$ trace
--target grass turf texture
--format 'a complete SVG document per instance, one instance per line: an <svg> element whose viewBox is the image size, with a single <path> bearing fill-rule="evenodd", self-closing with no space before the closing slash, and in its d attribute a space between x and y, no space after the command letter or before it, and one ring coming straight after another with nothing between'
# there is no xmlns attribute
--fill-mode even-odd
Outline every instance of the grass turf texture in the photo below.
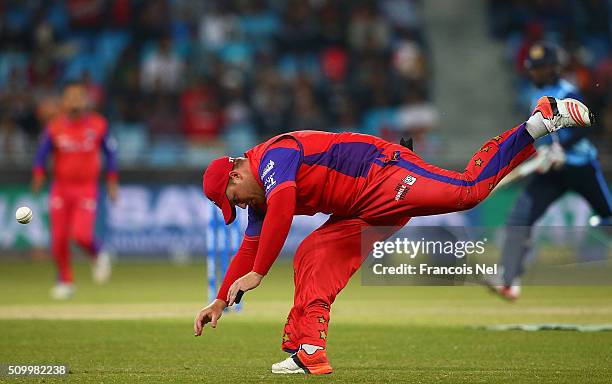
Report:
<svg viewBox="0 0 612 384"><path fill-rule="evenodd" d="M529 332L517 331L499 332L474 329L470 326L506 323L612 323L612 287L525 287L523 299L511 305L493 297L481 287L362 287L357 277L342 293L333 308L329 336L328 353L335 371L331 376L286 377L269 374L270 365L286 357L279 349L281 332L292 298L292 274L288 265L276 266L258 289L245 295L243 314L225 314L215 331L207 327L202 338L193 337L192 318L205 301L206 284L203 265L175 266L164 264L119 264L108 286L98 287L91 283L87 264L76 265L77 293L73 300L63 303L52 302L47 296L54 273L49 263L0 263L0 364L68 364L70 368L69 382L232 382L421 382L542 383L610 382L612 378L612 332L588 333L561 331ZM66 378L32 377L13 379L0 377L0 381L19 382L65 382Z"/></svg>

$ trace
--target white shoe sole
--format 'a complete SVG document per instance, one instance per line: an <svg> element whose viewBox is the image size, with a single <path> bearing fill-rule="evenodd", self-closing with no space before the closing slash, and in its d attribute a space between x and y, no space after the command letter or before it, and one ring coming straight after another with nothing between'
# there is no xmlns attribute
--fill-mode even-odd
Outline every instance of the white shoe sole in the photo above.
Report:
<svg viewBox="0 0 612 384"><path fill-rule="evenodd" d="M274 368L270 371L274 374L306 374L306 372L302 369L301 368L298 370L293 370L284 368L280 369L274 369Z"/></svg>
<svg viewBox="0 0 612 384"><path fill-rule="evenodd" d="M280 362L273 364L271 368L271 372L275 374L304 374L307 372L302 368L296 364L292 357L290 357Z"/></svg>

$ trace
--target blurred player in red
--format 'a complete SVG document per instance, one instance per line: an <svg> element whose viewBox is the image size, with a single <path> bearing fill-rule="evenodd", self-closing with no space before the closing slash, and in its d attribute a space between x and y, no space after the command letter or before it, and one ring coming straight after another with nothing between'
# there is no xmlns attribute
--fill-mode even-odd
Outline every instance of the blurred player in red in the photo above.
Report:
<svg viewBox="0 0 612 384"><path fill-rule="evenodd" d="M204 325L209 322L214 328L224 309L235 302L238 294L257 287L279 254L290 228L293 215L312 215L318 212L330 214L329 220L303 240L294 255L294 304L287 319L282 340L282 350L292 353L290 357L272 366L272 373L304 373L323 374L332 372L326 353L330 308L337 296L371 250L374 242L384 240L413 217L465 210L473 207L485 199L504 176L534 153L534 140L567 126L589 126L591 121L588 109L577 100L542 97L528 121L486 142L474 155L463 172L445 170L427 163L408 148L371 136L347 132L338 134L314 131L291 132L274 138L247 151L244 158L221 158L211 162L204 175L203 187L205 195L221 209L226 223L232 223L236 214L235 207L248 208L249 220L242 244L231 263L215 301L200 311L194 322L195 336L201 335Z"/></svg>
<svg viewBox="0 0 612 384"><path fill-rule="evenodd" d="M115 151L116 144L109 136L106 118L90 110L85 86L78 82L71 82L64 87L62 99L62 112L48 122L35 157L32 186L34 192L39 192L45 180L45 169L47 158L51 155L53 160L52 181L50 189L49 205L51 232L51 251L57 266L58 272L57 282L50 293L54 299L66 299L73 295L74 289L69 249L70 240L74 240L93 260L93 277L96 282L103 283L110 277L111 267L108 253L101 252L100 245L95 236L95 228L99 174L101 169L101 150L106 156L107 180L107 192L111 201L116 200L118 187Z"/></svg>

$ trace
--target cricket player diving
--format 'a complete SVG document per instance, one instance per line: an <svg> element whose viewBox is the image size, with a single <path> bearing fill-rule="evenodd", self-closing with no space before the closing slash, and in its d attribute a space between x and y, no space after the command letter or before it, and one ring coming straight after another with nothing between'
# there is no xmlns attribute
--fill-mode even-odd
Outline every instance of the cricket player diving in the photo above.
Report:
<svg viewBox="0 0 612 384"><path fill-rule="evenodd" d="M45 168L48 157L53 158L52 177L49 198L49 209L51 240L51 252L56 264L58 273L56 285L51 289L51 296L55 299L61 300L70 298L75 293L70 257L70 240L74 240L93 260L92 270L94 281L101 284L110 278L111 268L109 255L101 250L100 243L94 234L95 228L99 176L102 166L100 152L104 152L106 159L107 190L109 198L114 201L117 197L118 181L115 150L116 144L109 136L106 119L95 112L89 110L86 88L81 82L68 82L64 87L62 98L63 111L49 122L42 136L34 161L32 186L33 192L38 192L42 187L45 177Z"/></svg>
<svg viewBox="0 0 612 384"><path fill-rule="evenodd" d="M333 372L326 354L326 346L331 307L336 297L370 252L374 242L384 240L415 216L431 215L470 209L485 199L501 179L535 152L534 141L562 128L570 126L590 127L592 118L586 106L576 100L542 97L527 121L487 141L472 157L463 172L442 169L424 161L409 148L371 136L347 132L333 133L314 131L291 132L277 136L247 151L244 158L223 157L212 161L204 173L203 186L205 195L222 210L226 225L236 218L235 206L248 210L249 220L242 243L231 263L215 300L198 313L194 322L194 334L199 337L208 322L214 328L226 307L234 304L238 294L256 288L262 281L279 254L291 226L293 215L312 215L318 212L329 214L331 218L302 241L294 256L294 302L287 319L282 340L282 349L291 354L289 358L272 365L272 373L288 374L295 373L326 374ZM382 229L362 240L362 231L368 227L385 228L394 227L394 231Z"/></svg>

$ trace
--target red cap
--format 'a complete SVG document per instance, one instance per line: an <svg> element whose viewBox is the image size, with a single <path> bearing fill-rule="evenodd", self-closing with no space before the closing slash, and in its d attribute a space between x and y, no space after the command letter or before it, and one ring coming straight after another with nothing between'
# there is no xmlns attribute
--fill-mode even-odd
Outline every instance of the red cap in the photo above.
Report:
<svg viewBox="0 0 612 384"><path fill-rule="evenodd" d="M226 192L227 186L229 182L229 172L233 169L234 159L230 157L226 156L221 158L216 159L209 164L203 176L203 190L208 199L210 200L218 207L222 210L225 223L229 224L233 222L236 216L236 212L235 207L231 205L227 197Z"/></svg>

